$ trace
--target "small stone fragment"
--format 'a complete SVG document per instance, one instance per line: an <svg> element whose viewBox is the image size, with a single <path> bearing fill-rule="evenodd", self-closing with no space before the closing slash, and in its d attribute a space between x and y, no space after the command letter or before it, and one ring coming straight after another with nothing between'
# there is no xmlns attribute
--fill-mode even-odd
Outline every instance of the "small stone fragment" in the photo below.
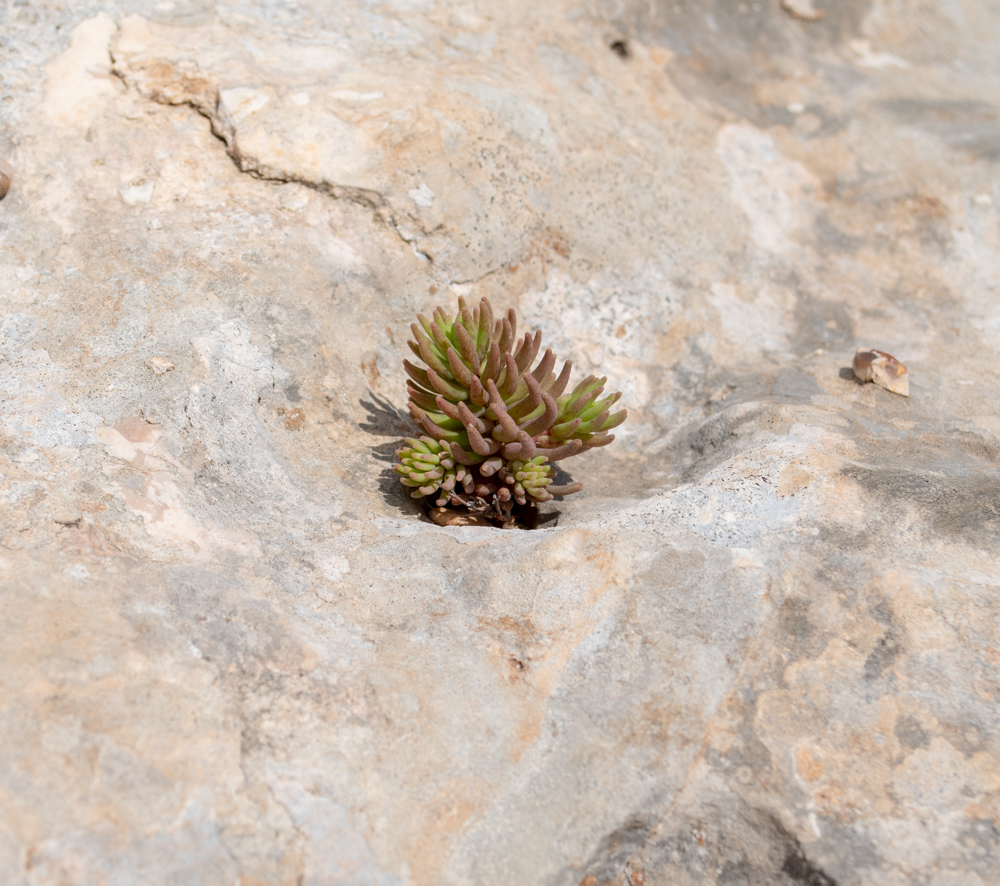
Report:
<svg viewBox="0 0 1000 886"><path fill-rule="evenodd" d="M136 205L140 203L149 203L151 199L154 188L154 183L145 179L137 179L129 185L120 187L119 192L122 199L127 205Z"/></svg>
<svg viewBox="0 0 1000 886"><path fill-rule="evenodd" d="M286 413L284 419L284 425L287 430L294 431L300 430L304 423L305 419L305 414L302 409L296 407Z"/></svg>
<svg viewBox="0 0 1000 886"><path fill-rule="evenodd" d="M817 10L814 6L812 0L782 0L782 7L794 17L806 21L817 21L823 18L826 13L822 10Z"/></svg>
<svg viewBox="0 0 1000 886"><path fill-rule="evenodd" d="M165 358L159 357L150 357L145 362L145 366L157 375L162 375L174 369L176 364Z"/></svg>
<svg viewBox="0 0 1000 886"><path fill-rule="evenodd" d="M0 199L3 199L9 189L13 175L13 169L9 164L0 159Z"/></svg>
<svg viewBox="0 0 1000 886"><path fill-rule="evenodd" d="M873 381L891 392L905 396L909 396L908 385L908 372L906 367L890 354L878 350L867 348L861 348L856 352L853 362L853 372L860 381Z"/></svg>

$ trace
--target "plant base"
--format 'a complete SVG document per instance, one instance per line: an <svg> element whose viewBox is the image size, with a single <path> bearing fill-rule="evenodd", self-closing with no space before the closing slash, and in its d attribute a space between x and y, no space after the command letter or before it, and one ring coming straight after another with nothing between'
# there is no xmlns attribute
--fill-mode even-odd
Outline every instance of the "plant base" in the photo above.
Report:
<svg viewBox="0 0 1000 886"><path fill-rule="evenodd" d="M509 529L534 529L539 522L539 512L537 506L531 502L521 505L513 501L501 502L497 496L493 496L491 501L476 497L470 497L467 503L442 507L435 506L429 497L420 499L430 519L437 524L443 526L479 526Z"/></svg>

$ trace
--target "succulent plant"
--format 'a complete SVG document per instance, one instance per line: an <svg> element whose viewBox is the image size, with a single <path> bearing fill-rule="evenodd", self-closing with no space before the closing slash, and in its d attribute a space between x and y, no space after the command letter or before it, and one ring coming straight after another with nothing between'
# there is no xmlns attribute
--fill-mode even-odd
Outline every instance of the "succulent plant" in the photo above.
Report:
<svg viewBox="0 0 1000 886"><path fill-rule="evenodd" d="M626 420L626 410L611 412L621 393L603 396L606 379L588 375L567 394L572 364L567 360L557 376L551 349L531 368L541 348L541 331L516 339L517 318L513 309L496 321L490 302L485 298L473 309L460 297L458 314L450 320L441 307L436 308L431 319L419 314L409 346L424 367L402 361L408 375L409 411L424 435L407 439L394 469L415 498L428 498L439 507L452 506L507 523L516 504L525 506L580 491L581 484L555 485L553 462L611 442L615 436L608 432Z"/></svg>

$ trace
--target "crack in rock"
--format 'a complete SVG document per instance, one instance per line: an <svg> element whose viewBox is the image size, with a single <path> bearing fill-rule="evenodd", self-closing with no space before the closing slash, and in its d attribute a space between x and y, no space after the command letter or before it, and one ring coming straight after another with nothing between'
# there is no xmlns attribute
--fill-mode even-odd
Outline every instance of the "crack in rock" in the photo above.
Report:
<svg viewBox="0 0 1000 886"><path fill-rule="evenodd" d="M241 149L238 138L238 111L232 112L227 109L218 82L207 76L193 60L146 59L134 58L111 51L112 73L144 99L161 105L190 107L209 120L214 134L225 143L227 152L240 171L263 180L282 183L298 184L338 200L347 200L372 210L377 217L394 231L401 240L411 246L418 258L433 264L433 256L418 246L418 238L429 234L421 228L417 234L406 232L387 198L377 190L305 178L268 164ZM228 90L235 94L243 90Z"/></svg>

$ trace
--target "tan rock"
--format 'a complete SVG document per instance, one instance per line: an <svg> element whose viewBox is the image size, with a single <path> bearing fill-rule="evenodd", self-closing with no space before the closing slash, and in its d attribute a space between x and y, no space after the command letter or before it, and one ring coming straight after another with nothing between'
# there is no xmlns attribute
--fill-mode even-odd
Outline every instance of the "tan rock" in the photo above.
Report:
<svg viewBox="0 0 1000 886"><path fill-rule="evenodd" d="M145 365L156 375L162 375L175 369L175 364L167 358L154 356L149 358L145 361Z"/></svg>

